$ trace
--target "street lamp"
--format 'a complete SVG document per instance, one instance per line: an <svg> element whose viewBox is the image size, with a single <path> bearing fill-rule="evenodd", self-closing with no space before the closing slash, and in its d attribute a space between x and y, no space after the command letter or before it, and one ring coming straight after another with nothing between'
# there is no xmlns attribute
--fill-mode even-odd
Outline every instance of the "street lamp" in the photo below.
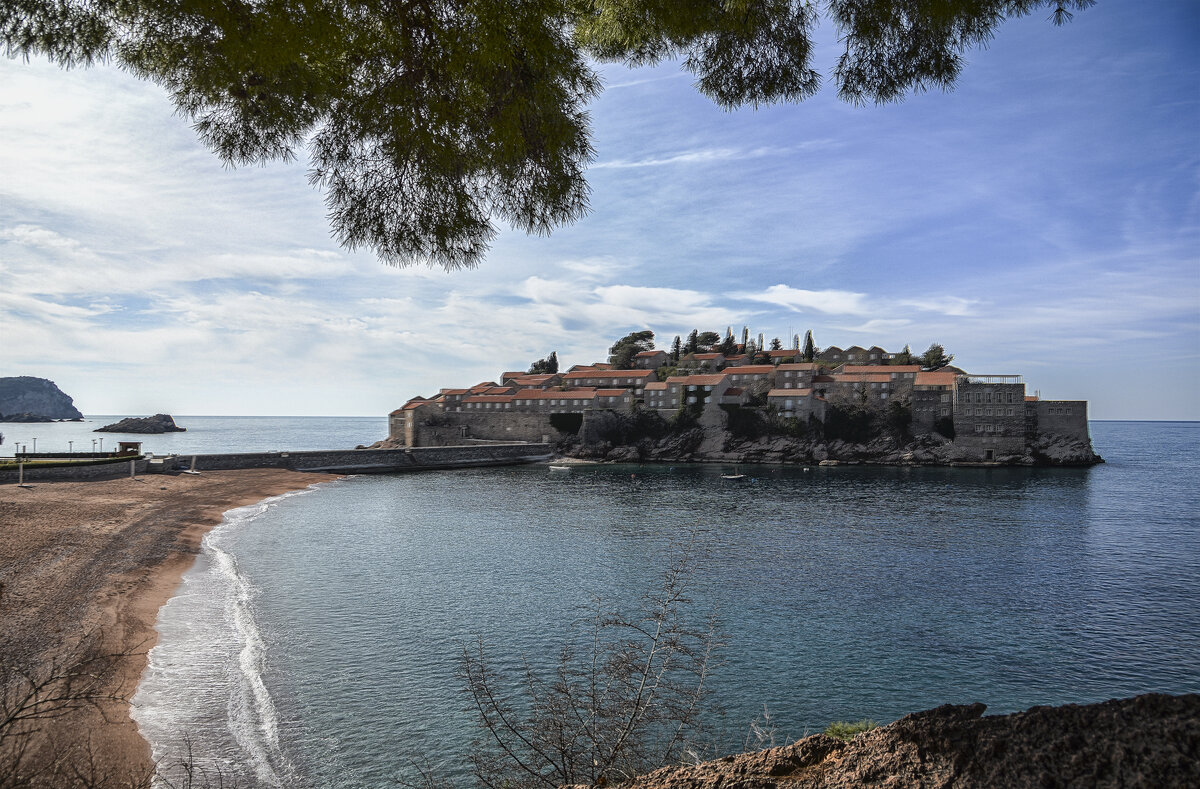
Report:
<svg viewBox="0 0 1200 789"><path fill-rule="evenodd" d="M69 439L69 454L73 454L73 441Z"/></svg>
<svg viewBox="0 0 1200 789"><path fill-rule="evenodd" d="M36 454L36 443L37 439L38 438L34 437L32 438L34 449L33 453Z"/></svg>
<svg viewBox="0 0 1200 789"><path fill-rule="evenodd" d="M97 453L96 452L96 441L94 438L92 441L92 446L93 454Z"/></svg>
<svg viewBox="0 0 1200 789"><path fill-rule="evenodd" d="M102 455L103 451L103 438L100 438L99 441L100 452Z"/></svg>

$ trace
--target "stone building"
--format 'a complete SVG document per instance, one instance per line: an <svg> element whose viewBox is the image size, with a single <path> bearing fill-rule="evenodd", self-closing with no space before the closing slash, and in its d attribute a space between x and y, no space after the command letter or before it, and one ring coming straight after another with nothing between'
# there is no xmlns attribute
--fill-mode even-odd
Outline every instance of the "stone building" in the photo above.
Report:
<svg viewBox="0 0 1200 789"><path fill-rule="evenodd" d="M1025 402L1025 386L1019 375L964 375L957 378L957 404L953 416L956 449L960 450L963 458L986 461L996 460L1002 457L1024 454L1027 441L1027 426Z"/></svg>

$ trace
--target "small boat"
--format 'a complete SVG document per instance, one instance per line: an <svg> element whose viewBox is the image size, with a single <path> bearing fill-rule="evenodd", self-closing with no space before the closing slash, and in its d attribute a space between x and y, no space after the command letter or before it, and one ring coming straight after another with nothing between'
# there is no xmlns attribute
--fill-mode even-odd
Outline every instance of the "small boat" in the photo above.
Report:
<svg viewBox="0 0 1200 789"><path fill-rule="evenodd" d="M548 469L553 472L565 472L571 470L571 466L567 465L549 465Z"/></svg>
<svg viewBox="0 0 1200 789"><path fill-rule="evenodd" d="M745 475L740 473L740 470L736 469L735 468L735 472L731 474L722 474L720 479L724 480L739 481L746 479Z"/></svg>

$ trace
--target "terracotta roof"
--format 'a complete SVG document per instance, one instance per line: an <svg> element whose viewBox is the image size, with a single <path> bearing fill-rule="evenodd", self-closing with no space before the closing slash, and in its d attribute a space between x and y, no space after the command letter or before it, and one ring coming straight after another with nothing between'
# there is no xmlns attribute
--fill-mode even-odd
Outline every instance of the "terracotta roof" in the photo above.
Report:
<svg viewBox="0 0 1200 789"><path fill-rule="evenodd" d="M503 372L501 375L501 381L507 378L511 378L522 377L528 374L524 371L510 371L508 372Z"/></svg>
<svg viewBox="0 0 1200 789"><path fill-rule="evenodd" d="M631 394L628 389L597 389L595 393L598 396L604 396L608 397L615 396L623 396Z"/></svg>
<svg viewBox="0 0 1200 789"><path fill-rule="evenodd" d="M767 354L772 357L777 357L784 358L798 355L802 353L800 350L792 349L780 349L776 350L768 350Z"/></svg>
<svg viewBox="0 0 1200 789"><path fill-rule="evenodd" d="M926 371L917 373L914 380L914 384L918 386L953 386L957 375L952 372L937 372Z"/></svg>
<svg viewBox="0 0 1200 789"><path fill-rule="evenodd" d="M711 360L719 357L724 358L723 354L716 352L711 352L707 353L697 353L693 354L693 358L699 360Z"/></svg>
<svg viewBox="0 0 1200 789"><path fill-rule="evenodd" d="M640 378L642 379L655 377L655 372L647 370L605 370L593 369L591 370L580 370L568 373L564 376L564 380L573 380L587 378Z"/></svg>
<svg viewBox="0 0 1200 789"><path fill-rule="evenodd" d="M590 388L582 389L558 390L524 389L511 396L516 399L592 399L595 395L597 390Z"/></svg>
<svg viewBox="0 0 1200 789"><path fill-rule="evenodd" d="M495 382L490 381L486 382L482 382L473 386L468 390L473 393L479 393L484 391L487 389L498 386Z"/></svg>
<svg viewBox="0 0 1200 789"><path fill-rule="evenodd" d="M688 376L682 381L688 385L715 385L721 383L726 377L722 374L708 374L706 375L694 375Z"/></svg>
<svg viewBox="0 0 1200 789"><path fill-rule="evenodd" d="M726 375L766 374L768 374L776 369L774 365L747 365L734 368L726 371Z"/></svg>
<svg viewBox="0 0 1200 789"><path fill-rule="evenodd" d="M667 352L660 350L650 350L637 353L634 356L634 358L645 358L653 356L660 354L664 354Z"/></svg>
<svg viewBox="0 0 1200 789"><path fill-rule="evenodd" d="M814 362L810 363L787 363L781 364L775 369L782 371L815 371L820 365L817 363Z"/></svg>
<svg viewBox="0 0 1200 789"><path fill-rule="evenodd" d="M459 396L467 394L470 391L467 389L441 389L441 394L449 396L457 395Z"/></svg>
<svg viewBox="0 0 1200 789"><path fill-rule="evenodd" d="M812 390L807 388L802 389L770 389L767 394L768 398L775 397L807 397L811 395Z"/></svg>
<svg viewBox="0 0 1200 789"><path fill-rule="evenodd" d="M835 374L833 380L840 383L890 383L892 379L886 374L853 374L849 375Z"/></svg>
<svg viewBox="0 0 1200 789"><path fill-rule="evenodd" d="M413 410L421 406L427 405L429 401L425 401L423 398L419 400L415 400L405 404L401 410L405 411L409 410Z"/></svg>
<svg viewBox="0 0 1200 789"><path fill-rule="evenodd" d="M903 373L918 373L922 371L920 365L853 365L847 364L842 366L841 371L844 374Z"/></svg>
<svg viewBox="0 0 1200 789"><path fill-rule="evenodd" d="M1035 402L1039 400L1039 397L1035 395L1028 395L1024 397L1026 402Z"/></svg>
<svg viewBox="0 0 1200 789"><path fill-rule="evenodd" d="M678 384L683 383L687 380L688 376L669 376L664 383L674 383Z"/></svg>
<svg viewBox="0 0 1200 789"><path fill-rule="evenodd" d="M652 391L667 390L667 383L655 381L650 383L646 384L644 388L647 391Z"/></svg>

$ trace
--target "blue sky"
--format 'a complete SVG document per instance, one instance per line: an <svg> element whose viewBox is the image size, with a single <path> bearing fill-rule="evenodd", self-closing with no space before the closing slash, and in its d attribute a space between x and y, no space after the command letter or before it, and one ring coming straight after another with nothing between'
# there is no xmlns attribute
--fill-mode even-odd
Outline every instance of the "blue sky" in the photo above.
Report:
<svg viewBox="0 0 1200 789"><path fill-rule="evenodd" d="M853 107L828 90L801 104L724 112L691 88L691 78L669 63L654 69L601 68L608 89L591 107L595 147L590 216L546 239L504 230L481 268L463 271L387 268L365 253L345 253L331 239L320 194L307 185L303 163L231 170L200 146L160 89L108 68L63 72L48 64L0 59L0 375L36 375L54 379L86 413L382 415L417 394L489 380L556 350L566 365L603 359L610 342L632 330L653 329L662 347L694 327L724 333L727 326L783 339L812 328L817 344L923 348L940 341L965 369L980 374L1019 374L1045 397L1090 399L1093 419L1200 419L1200 3L1103 0L1063 28L1053 27L1042 12L1006 23L988 48L973 52L956 90L917 95L886 107ZM817 63L828 73L837 55L829 27Z"/></svg>

